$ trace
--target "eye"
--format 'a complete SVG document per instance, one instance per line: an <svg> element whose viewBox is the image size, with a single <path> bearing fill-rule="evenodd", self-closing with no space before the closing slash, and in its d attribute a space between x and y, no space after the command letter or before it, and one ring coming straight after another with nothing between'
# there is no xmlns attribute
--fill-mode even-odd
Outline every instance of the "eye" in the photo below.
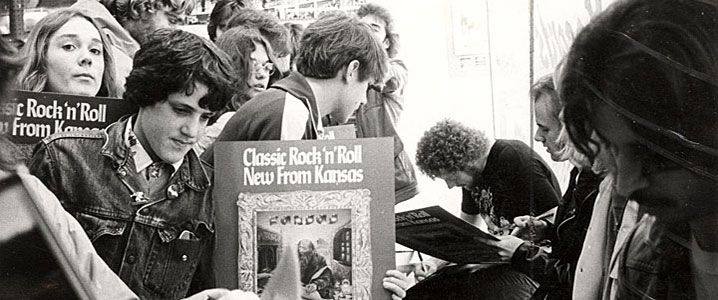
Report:
<svg viewBox="0 0 718 300"><path fill-rule="evenodd" d="M90 54L91 53L95 55L99 55L98 56L103 54L103 52L101 48L91 48L90 50Z"/></svg>
<svg viewBox="0 0 718 300"><path fill-rule="evenodd" d="M179 24L183 24L183 18L178 15L170 13L165 14L167 15L168 22L173 25Z"/></svg>
<svg viewBox="0 0 718 300"><path fill-rule="evenodd" d="M62 45L61 48L66 51L72 51L76 49L76 46L73 44L64 44L66 45Z"/></svg>
<svg viewBox="0 0 718 300"><path fill-rule="evenodd" d="M173 107L174 112L180 115L186 115L190 113L190 111L186 109L179 107Z"/></svg>

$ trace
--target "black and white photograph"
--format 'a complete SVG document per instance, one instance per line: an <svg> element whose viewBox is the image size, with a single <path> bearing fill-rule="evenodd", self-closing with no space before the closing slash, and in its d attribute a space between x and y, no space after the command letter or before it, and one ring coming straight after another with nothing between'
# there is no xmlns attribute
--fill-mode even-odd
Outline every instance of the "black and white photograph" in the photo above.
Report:
<svg viewBox="0 0 718 300"><path fill-rule="evenodd" d="M0 0L0 299L374 300L495 299L718 299L718 0Z"/></svg>

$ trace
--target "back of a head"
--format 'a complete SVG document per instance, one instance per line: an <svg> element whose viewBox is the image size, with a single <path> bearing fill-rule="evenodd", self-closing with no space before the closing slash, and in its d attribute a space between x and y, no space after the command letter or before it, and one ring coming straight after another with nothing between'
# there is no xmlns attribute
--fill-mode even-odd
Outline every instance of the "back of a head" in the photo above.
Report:
<svg viewBox="0 0 718 300"><path fill-rule="evenodd" d="M193 91L195 82L203 83L208 87L209 93L199 101L200 107L213 111L217 111L224 107L236 90L236 71L227 54L220 50L210 41L188 32L177 29L160 29L150 35L147 42L136 54L133 63L133 69L127 78L124 99L142 107L166 100L168 95L177 92L184 92L190 95Z"/></svg>
<svg viewBox="0 0 718 300"><path fill-rule="evenodd" d="M590 139L593 132L592 111L597 103L604 103L615 109L625 117L632 119L633 130L644 139L665 148L664 150L685 157L699 164L716 165L716 159L699 151L693 151L686 145L695 142L714 149L718 148L718 53L718 9L715 2L692 0L631 0L616 3L586 26L576 38L568 56L561 83L560 97L565 103L565 121L570 135L579 150L592 158L596 151L589 146L597 144ZM693 142L682 142L666 133L667 129Z"/></svg>
<svg viewBox="0 0 718 300"><path fill-rule="evenodd" d="M210 14L207 28L209 37L211 41L216 41L217 37L217 29L221 27L222 23L228 23L231 18L240 11L246 9L251 9L251 2L244 0L218 0L215 4ZM225 28L221 29L225 31Z"/></svg>
<svg viewBox="0 0 718 300"><path fill-rule="evenodd" d="M4 39L0 38L0 108L12 100L10 88L13 88L14 78L17 71L22 65L22 60L18 55L17 50ZM6 171L10 170L14 170L21 160L22 154L11 142L6 139L4 135L0 132L0 170ZM5 115L4 118L9 116Z"/></svg>
<svg viewBox="0 0 718 300"><path fill-rule="evenodd" d="M22 65L22 60L18 54L18 52L9 42L4 39L0 38L0 103L4 103L9 98L7 94L12 87L14 81L14 77L16 73Z"/></svg>
<svg viewBox="0 0 718 300"><path fill-rule="evenodd" d="M300 42L300 47L295 61L298 72L307 77L322 79L334 78L340 70L354 60L359 61L359 81L370 79L373 83L381 82L388 69L387 61L388 57L381 44L376 39L368 26L362 23L356 18L339 11L322 15L316 22L311 24L305 29Z"/></svg>
<svg viewBox="0 0 718 300"><path fill-rule="evenodd" d="M424 132L417 145L416 156L416 164L422 172L433 179L441 175L442 172L447 172L466 171L471 163L479 159L484 155L488 154L490 141L483 132L465 125L459 122L449 119L445 119L438 122L428 130Z"/></svg>
<svg viewBox="0 0 718 300"><path fill-rule="evenodd" d="M138 20L151 17L147 12L163 6L170 8L170 11L176 14L190 14L196 5L197 0L99 0L118 21L122 24L128 20Z"/></svg>
<svg viewBox="0 0 718 300"><path fill-rule="evenodd" d="M283 23L283 25L288 31L290 39L291 53L291 59L293 63L295 59L299 48L300 40L304 30L304 28L301 24L288 22Z"/></svg>
<svg viewBox="0 0 718 300"><path fill-rule="evenodd" d="M289 32L280 22L277 18L263 11L252 9L244 9L239 11L229 20L227 28L242 27L257 29L263 37L268 40L272 47L276 57L282 57L291 53Z"/></svg>

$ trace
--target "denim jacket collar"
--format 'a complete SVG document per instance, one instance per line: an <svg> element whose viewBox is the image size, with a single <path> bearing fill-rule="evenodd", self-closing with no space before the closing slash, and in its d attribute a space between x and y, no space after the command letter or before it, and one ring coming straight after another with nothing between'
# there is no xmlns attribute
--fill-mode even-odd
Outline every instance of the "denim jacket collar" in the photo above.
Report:
<svg viewBox="0 0 718 300"><path fill-rule="evenodd" d="M103 155L111 159L116 167L118 173L123 172L129 168L127 165L131 157L129 148L124 141L124 130L130 120L130 116L125 116L116 122L108 126L105 130L106 139L101 151ZM183 163L171 180L173 183L179 183L196 191L205 191L210 185L210 180L196 153L191 149L185 156ZM136 117L135 113L132 117Z"/></svg>

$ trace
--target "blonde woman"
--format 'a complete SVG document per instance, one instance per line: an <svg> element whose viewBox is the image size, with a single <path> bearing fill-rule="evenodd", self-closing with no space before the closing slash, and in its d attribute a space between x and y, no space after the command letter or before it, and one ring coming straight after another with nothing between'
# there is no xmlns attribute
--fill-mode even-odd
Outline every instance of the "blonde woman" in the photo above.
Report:
<svg viewBox="0 0 718 300"><path fill-rule="evenodd" d="M115 76L115 67L108 40L101 32L99 25L91 18L81 11L67 9L54 12L41 19L33 29L24 48L24 55L27 60L18 75L18 88L24 90L70 94L88 96L119 97L121 88L117 83Z"/></svg>

